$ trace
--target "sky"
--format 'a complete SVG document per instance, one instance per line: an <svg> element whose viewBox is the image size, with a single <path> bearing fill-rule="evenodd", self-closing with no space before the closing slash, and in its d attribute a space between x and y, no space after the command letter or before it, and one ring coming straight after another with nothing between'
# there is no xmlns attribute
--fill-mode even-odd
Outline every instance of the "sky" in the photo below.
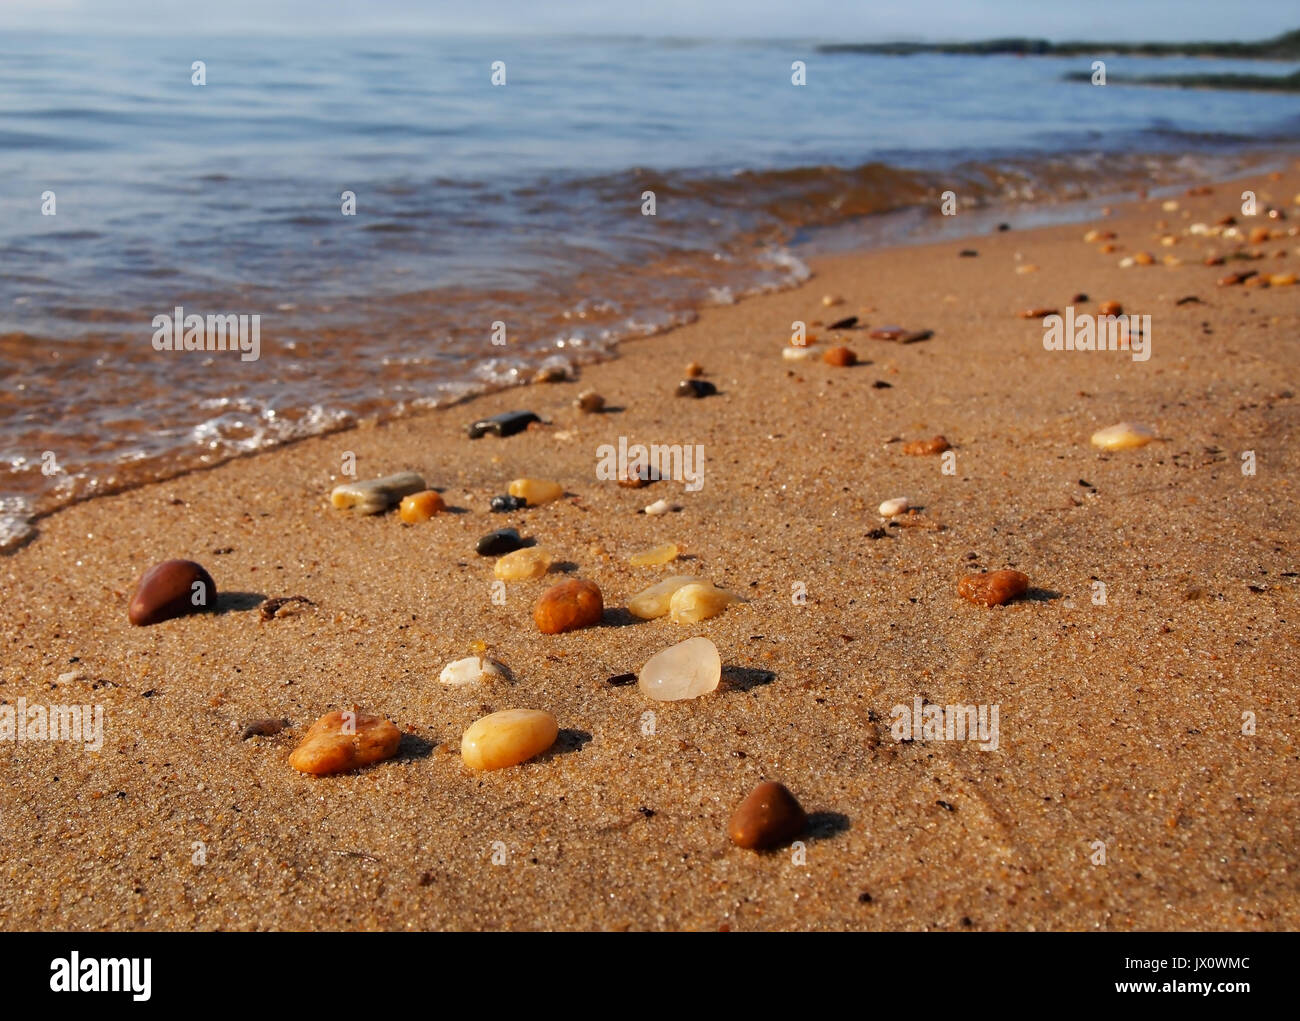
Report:
<svg viewBox="0 0 1300 1021"><path fill-rule="evenodd" d="M640 34L657 36L810 38L829 41L956 40L1022 35L1060 40L1132 41L1258 39L1300 27L1300 4L1295 0L1254 0L1246 6L1215 0L743 0L457 0L76 0L0 0L0 31L17 28L91 31L356 33L398 30L431 32L533 34Z"/></svg>

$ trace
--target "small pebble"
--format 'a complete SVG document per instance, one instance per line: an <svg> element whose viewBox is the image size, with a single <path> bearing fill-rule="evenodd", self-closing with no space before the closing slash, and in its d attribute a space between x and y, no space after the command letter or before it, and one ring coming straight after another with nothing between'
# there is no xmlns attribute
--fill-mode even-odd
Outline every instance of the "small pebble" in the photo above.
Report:
<svg viewBox="0 0 1300 1021"><path fill-rule="evenodd" d="M277 735L288 725L288 721L284 719L265 718L248 721L241 730L240 739L247 740L255 736L263 736L267 737Z"/></svg>
<svg viewBox="0 0 1300 1021"><path fill-rule="evenodd" d="M857 325L859 317L855 315L843 318L831 323L827 328L831 330L852 329Z"/></svg>
<svg viewBox="0 0 1300 1021"><path fill-rule="evenodd" d="M978 257L979 254L977 250L971 249L963 249L958 253L959 257L968 258Z"/></svg>
<svg viewBox="0 0 1300 1021"><path fill-rule="evenodd" d="M1269 282L1271 286L1287 286L1296 284L1297 280L1297 274L1293 272L1287 273L1269 275Z"/></svg>
<svg viewBox="0 0 1300 1021"><path fill-rule="evenodd" d="M730 604L737 601L738 597L707 582L686 584L673 592L670 600L669 617L675 624L693 624L720 614Z"/></svg>
<svg viewBox="0 0 1300 1021"><path fill-rule="evenodd" d="M504 670L493 660L480 656L471 656L450 662L444 667L439 676L439 682L444 685L460 687L484 681L492 681L506 678Z"/></svg>
<svg viewBox="0 0 1300 1021"><path fill-rule="evenodd" d="M409 524L413 524L423 522L446 510L444 499L435 491L429 489L404 497L399 506L399 515L402 521Z"/></svg>
<svg viewBox="0 0 1300 1021"><path fill-rule="evenodd" d="M784 359L790 361L796 361L808 359L813 355L816 349L810 346L785 346L782 353Z"/></svg>
<svg viewBox="0 0 1300 1021"><path fill-rule="evenodd" d="M403 472L390 476L366 481L345 483L335 487L331 493L331 503L335 508L350 510L363 514L376 514L384 512L407 496L428 489L425 481L419 474L412 472Z"/></svg>
<svg viewBox="0 0 1300 1021"><path fill-rule="evenodd" d="M823 296L822 301L823 306L828 307L832 307L843 303L843 299L841 296L833 294L828 294Z"/></svg>
<svg viewBox="0 0 1300 1021"><path fill-rule="evenodd" d="M707 579L691 576L672 576L652 585L633 596L627 604L628 612L641 619L654 619L666 615L670 609L672 596L679 589L687 585L707 583Z"/></svg>
<svg viewBox="0 0 1300 1021"><path fill-rule="evenodd" d="M1091 437L1092 445L1105 450L1123 450L1141 447L1155 439L1155 432L1145 425L1128 422L1123 422L1094 432Z"/></svg>
<svg viewBox="0 0 1300 1021"><path fill-rule="evenodd" d="M612 686L624 686L634 683L638 680L637 674L633 673L624 673L611 676L606 679L606 683Z"/></svg>
<svg viewBox="0 0 1300 1021"><path fill-rule="evenodd" d="M1155 260L1153 256L1148 252L1142 251L1134 254L1133 259L1134 264L1141 266L1149 266L1154 264Z"/></svg>
<svg viewBox="0 0 1300 1021"><path fill-rule="evenodd" d="M850 348L843 346L837 346L826 350L822 355L822 359L826 364L839 367L847 367L856 364L857 358L855 354Z"/></svg>
<svg viewBox="0 0 1300 1021"><path fill-rule="evenodd" d="M489 714L475 721L464 733L461 740L461 757L466 766L477 771L495 770L523 763L543 753L553 745L558 735L558 724L556 718L548 712L531 709L510 709Z"/></svg>
<svg viewBox="0 0 1300 1021"><path fill-rule="evenodd" d="M581 393L574 401L574 406L580 411L587 414L593 414L603 411L606 403L604 397L595 391L588 390Z"/></svg>
<svg viewBox="0 0 1300 1021"><path fill-rule="evenodd" d="M534 609L534 623L542 634L558 634L591 626L600 622L603 615L603 598L599 587L593 582L580 579L573 579L553 586L542 595Z"/></svg>
<svg viewBox="0 0 1300 1021"><path fill-rule="evenodd" d="M1027 591L1029 584L1028 576L1020 572L1012 570L1000 570L996 571L969 575L962 578L958 586L958 594L969 601L989 607L1004 604L1022 595Z"/></svg>
<svg viewBox="0 0 1300 1021"><path fill-rule="evenodd" d="M887 500L881 503L878 508L879 514L883 517L892 517L901 514L909 509L910 504L908 498L904 497L900 497Z"/></svg>
<svg viewBox="0 0 1300 1021"><path fill-rule="evenodd" d="M695 637L669 647L654 655L639 672L638 687L645 696L658 701L674 701L694 698L715 690L721 680L721 660L716 646L707 638Z"/></svg>
<svg viewBox="0 0 1300 1021"><path fill-rule="evenodd" d="M675 543L667 543L632 555L629 559L630 566L636 567L655 566L670 563L678 557L680 550Z"/></svg>
<svg viewBox="0 0 1300 1021"><path fill-rule="evenodd" d="M479 539L476 545L476 552L482 556L499 556L520 549L523 544L523 540L518 531L512 528L491 531Z"/></svg>
<svg viewBox="0 0 1300 1021"><path fill-rule="evenodd" d="M950 449L951 445L942 435L937 435L928 440L911 441L903 446L903 453L912 456L930 456L940 454Z"/></svg>
<svg viewBox="0 0 1300 1021"><path fill-rule="evenodd" d="M1027 263L1016 265L1015 272L1020 275L1025 275L1037 272L1039 267L1035 264Z"/></svg>
<svg viewBox="0 0 1300 1021"><path fill-rule="evenodd" d="M895 325L887 325L871 330L868 336L874 339L887 340L899 340L910 332L906 328Z"/></svg>
<svg viewBox="0 0 1300 1021"><path fill-rule="evenodd" d="M521 498L506 494L493 497L490 503L490 510L494 513L503 513L510 512L527 507L527 501Z"/></svg>
<svg viewBox="0 0 1300 1021"><path fill-rule="evenodd" d="M215 609L217 600L217 590L211 575L199 564L190 560L174 559L157 564L142 575L128 608L128 619L133 626L149 626L170 619Z"/></svg>
<svg viewBox="0 0 1300 1021"><path fill-rule="evenodd" d="M502 437L510 436L523 431L530 425L541 421L537 414L527 411L513 411L475 421L466 427L469 438L476 439L490 433Z"/></svg>
<svg viewBox="0 0 1300 1021"><path fill-rule="evenodd" d="M704 370L700 363L692 361L685 368L685 375L689 378L698 378L704 374Z"/></svg>
<svg viewBox="0 0 1300 1021"><path fill-rule="evenodd" d="M1104 301L1098 306L1099 313L1104 316L1119 316L1123 314L1123 306L1119 301Z"/></svg>
<svg viewBox="0 0 1300 1021"><path fill-rule="evenodd" d="M289 758L289 765L296 770L318 776L348 771L393 757L397 753L401 735L397 727L383 718L359 712L336 711L326 714L314 723Z"/></svg>
<svg viewBox="0 0 1300 1021"><path fill-rule="evenodd" d="M497 579L505 581L519 581L540 578L547 573L552 563L551 556L539 547L525 547L503 555L494 563L494 574Z"/></svg>
<svg viewBox="0 0 1300 1021"><path fill-rule="evenodd" d="M736 808L728 824L728 834L733 843L742 848L756 850L768 849L789 843L804 832L808 822L806 814L793 794L782 784L770 781L758 785Z"/></svg>
<svg viewBox="0 0 1300 1021"><path fill-rule="evenodd" d="M547 383L562 382L568 379L568 373L564 368L557 366L547 366L539 369L535 374L532 381L535 383Z"/></svg>
<svg viewBox="0 0 1300 1021"><path fill-rule="evenodd" d="M525 501L527 506L534 507L559 499L564 495L564 487L553 481L543 479L521 478L512 481L508 487L509 495Z"/></svg>
<svg viewBox="0 0 1300 1021"><path fill-rule="evenodd" d="M675 505L664 499L660 499L645 507L642 511L649 516L660 516L668 513L677 508Z"/></svg>
<svg viewBox="0 0 1300 1021"><path fill-rule="evenodd" d="M698 378L689 378L681 380L676 389L676 396L685 397L700 398L716 394L718 388L712 383Z"/></svg>
<svg viewBox="0 0 1300 1021"><path fill-rule="evenodd" d="M1084 292L1077 292L1072 298L1072 304L1081 304L1089 301L1089 295Z"/></svg>
<svg viewBox="0 0 1300 1021"><path fill-rule="evenodd" d="M1019 317L1023 319L1041 319L1050 316L1060 314L1057 309L1045 307L1031 307L1023 310L1019 313Z"/></svg>

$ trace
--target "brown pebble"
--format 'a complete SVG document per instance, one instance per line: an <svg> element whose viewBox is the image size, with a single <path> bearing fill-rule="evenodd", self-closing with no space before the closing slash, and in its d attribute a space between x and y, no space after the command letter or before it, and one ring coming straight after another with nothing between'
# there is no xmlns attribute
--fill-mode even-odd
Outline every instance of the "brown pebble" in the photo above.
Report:
<svg viewBox="0 0 1300 1021"><path fill-rule="evenodd" d="M605 406L605 398L595 391L589 390L580 394L574 401L574 406L580 411L587 414L601 413Z"/></svg>
<svg viewBox="0 0 1300 1021"><path fill-rule="evenodd" d="M788 843L803 833L807 826L807 816L794 795L782 784L770 780L759 784L736 808L728 824L728 834L733 843L742 848L757 850L772 848Z"/></svg>
<svg viewBox="0 0 1300 1021"><path fill-rule="evenodd" d="M858 361L855 354L850 348L843 346L837 346L826 350L823 354L822 358L825 363L833 366L842 367L852 366Z"/></svg>
<svg viewBox="0 0 1300 1021"><path fill-rule="evenodd" d="M308 606L316 606L313 601L304 596L295 595L293 596L277 597L265 600L259 607L259 618L264 621L275 619L280 616L280 611L290 604L302 604Z"/></svg>
<svg viewBox="0 0 1300 1021"><path fill-rule="evenodd" d="M158 564L146 571L139 582L129 606L128 617L131 624L139 626L149 626L165 620L214 609L216 605L217 589L209 573L199 564L190 560L172 559Z"/></svg>
<svg viewBox="0 0 1300 1021"><path fill-rule="evenodd" d="M536 605L534 612L534 623L542 634L556 634L584 628L600 622L603 614L603 598L599 587L593 582L580 579L573 579L553 586L544 593Z"/></svg>
<svg viewBox="0 0 1300 1021"><path fill-rule="evenodd" d="M553 383L566 381L568 377L567 371L563 368L556 366L548 366L537 371L533 378L533 383Z"/></svg>
<svg viewBox="0 0 1300 1021"><path fill-rule="evenodd" d="M425 490L404 497L399 504L399 516L402 521L409 524L414 524L426 521L446 510L445 503L440 494L433 490Z"/></svg>
<svg viewBox="0 0 1300 1021"><path fill-rule="evenodd" d="M241 740L247 740L254 736L273 736L279 733L288 725L288 721L284 719L265 718L253 720L246 723L241 732Z"/></svg>
<svg viewBox="0 0 1300 1021"><path fill-rule="evenodd" d="M1255 276L1257 271L1252 270L1248 271L1241 271L1233 273L1218 279L1218 286L1233 286L1238 285Z"/></svg>
<svg viewBox="0 0 1300 1021"><path fill-rule="evenodd" d="M1019 313L1019 317L1023 319L1041 319L1053 315L1059 315L1059 311L1055 309L1044 307L1033 307L1024 309Z"/></svg>
<svg viewBox="0 0 1300 1021"><path fill-rule="evenodd" d="M1099 305L1099 314L1106 316L1119 316L1123 314L1123 307L1120 302L1111 300L1103 302Z"/></svg>
<svg viewBox="0 0 1300 1021"><path fill-rule="evenodd" d="M942 435L937 435L927 440L918 440L907 443L902 448L904 454L912 456L933 456L944 452L950 449L951 445Z"/></svg>
<svg viewBox="0 0 1300 1021"><path fill-rule="evenodd" d="M967 600L989 607L1004 604L1022 595L1027 591L1029 584L1028 576L1020 572L1012 570L1000 570L996 571L969 575L961 579L958 586L958 594Z"/></svg>
<svg viewBox="0 0 1300 1021"><path fill-rule="evenodd" d="M298 771L318 776L348 771L393 757L397 752L401 737L400 731L390 722L382 718L357 711L334 711L323 716L313 724L289 759L289 765Z"/></svg>
<svg viewBox="0 0 1300 1021"><path fill-rule="evenodd" d="M689 378L697 378L703 375L704 371L703 367L697 362L691 361L685 368L685 375Z"/></svg>

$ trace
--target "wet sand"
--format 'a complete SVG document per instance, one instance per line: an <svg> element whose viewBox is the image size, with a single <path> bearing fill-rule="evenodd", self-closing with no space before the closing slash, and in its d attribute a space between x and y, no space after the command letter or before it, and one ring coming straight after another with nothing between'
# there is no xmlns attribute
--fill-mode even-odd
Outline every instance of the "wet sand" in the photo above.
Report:
<svg viewBox="0 0 1300 1021"><path fill-rule="evenodd" d="M0 917L4 928L1297 929L1297 519L1300 287L1216 287L1234 269L1293 270L1300 258L1296 236L1262 243L1266 261L1204 267L1206 250L1232 251L1227 241L1188 237L1165 249L1159 235L1239 210L1239 182L1164 212L1158 199L1119 209L1105 223L1123 249L1106 256L1080 238L1091 223L823 259L806 287L706 311L695 325L623 346L619 360L585 369L579 381L521 388L385 426L340 433L66 509L40 521L38 538L2 561L0 701L104 706L103 750L52 741L5 745L0 773ZM513 524L604 590L604 626L554 637L536 633L531 608L550 580L514 583L494 606L491 561L474 555L477 536ZM290 750L319 715L354 704L405 731L399 758L353 774L313 779L287 767ZM1044 351L1042 323L1017 317L1023 307L1064 308L1078 291L1152 318L1152 354ZM514 707L549 709L562 727L553 751L520 767L472 775L457 755L461 731L485 711ZM333 511L327 500L349 450L363 479L416 469L453 509L421 526ZM605 678L637 669L658 649L698 634L715 641L725 666L722 687L696 701L658 704ZM221 589L220 612L131 628L125 606L142 571L169 556L201 561ZM804 847L757 854L728 844L731 809L762 779L785 782L813 818ZM704 445L704 485L697 493L665 480L636 491L596 479L597 447L627 442ZM792 323L850 316L934 331L933 339L905 346L842 333L864 363L850 369L781 359ZM633 619L623 609L631 594L669 573L700 573L748 600L696 626ZM970 742L895 742L890 710L924 702L999 706L999 749L985 752ZM957 598L962 575L1002 567L1030 575L1028 598L989 610ZM478 639L514 673L511 683L449 690L436 677ZM572 495L559 503L506 515L487 513L488 500L519 475L558 479ZM533 409L553 425L505 439L464 437L468 420L516 408ZM1138 450L1103 454L1088 444L1092 431L1125 419L1148 423L1161 438ZM1250 181L1260 196L1300 222L1300 172ZM876 505L906 495L944 529L884 527ZM691 558L663 568L629 568L630 554L671 539ZM903 442L939 433L953 443L955 475L936 457L904 456ZM721 392L697 401L672 395L692 359ZM316 605L262 621L259 601L293 594ZM240 740L243 723L267 716L292 721L280 735ZM1183 256L1184 266L1118 267L1137 250ZM587 387L603 393L611 411L582 416L570 404ZM661 496L684 508L661 518L635 512ZM1257 474L1242 474L1242 452L1255 452Z"/></svg>

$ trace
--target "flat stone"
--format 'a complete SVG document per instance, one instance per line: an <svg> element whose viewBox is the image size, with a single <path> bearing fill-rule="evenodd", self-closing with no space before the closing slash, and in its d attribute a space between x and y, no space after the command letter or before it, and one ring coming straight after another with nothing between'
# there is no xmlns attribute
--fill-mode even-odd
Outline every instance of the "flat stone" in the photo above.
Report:
<svg viewBox="0 0 1300 1021"><path fill-rule="evenodd" d="M404 472L385 477L364 481L356 481L338 485L331 491L331 503L335 508L349 510L363 514L378 514L387 510L409 495L423 491L428 488L423 478L415 472Z"/></svg>
<svg viewBox="0 0 1300 1021"><path fill-rule="evenodd" d="M1004 604L1024 594L1028 589L1030 580L1026 574L1012 570L999 570L995 571L969 575L961 579L958 586L958 594L969 601L988 607Z"/></svg>
<svg viewBox="0 0 1300 1021"><path fill-rule="evenodd" d="M1139 448L1151 442L1155 437L1155 432L1147 426L1130 422L1123 422L1094 432L1091 437L1091 444L1104 450L1123 450Z"/></svg>
<svg viewBox="0 0 1300 1021"><path fill-rule="evenodd" d="M475 421L466 427L469 438L476 439L489 434L505 437L524 431L530 424L542 421L535 413L528 411L511 411Z"/></svg>

